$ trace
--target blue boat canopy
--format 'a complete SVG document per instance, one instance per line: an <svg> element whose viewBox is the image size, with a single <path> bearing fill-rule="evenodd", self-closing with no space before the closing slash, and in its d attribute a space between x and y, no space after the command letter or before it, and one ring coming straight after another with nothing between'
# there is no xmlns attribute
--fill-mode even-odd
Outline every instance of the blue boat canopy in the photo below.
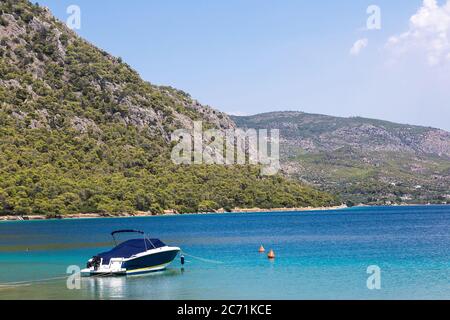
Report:
<svg viewBox="0 0 450 320"><path fill-rule="evenodd" d="M161 240L157 239L134 239L123 242L108 252L104 252L97 255L97 257L102 258L103 260L102 264L109 264L111 258L128 258L139 253L155 248L160 248L166 246Z"/></svg>

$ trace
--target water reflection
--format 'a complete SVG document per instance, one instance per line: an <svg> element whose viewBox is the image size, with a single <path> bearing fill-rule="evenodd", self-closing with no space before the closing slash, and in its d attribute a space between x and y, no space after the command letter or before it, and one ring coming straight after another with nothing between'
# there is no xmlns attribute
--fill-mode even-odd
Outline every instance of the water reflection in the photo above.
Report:
<svg viewBox="0 0 450 320"><path fill-rule="evenodd" d="M126 284L126 277L116 277L102 278L96 277L94 278L88 278L82 282L86 282L87 288L89 292L93 298L104 299L108 299L113 298L119 299L126 296L124 292Z"/></svg>
<svg viewBox="0 0 450 320"><path fill-rule="evenodd" d="M135 296L141 299L159 298L170 299L171 292L173 292L172 283L169 279L180 276L184 273L184 268L181 269L169 269L162 271L139 275L135 275L116 277L96 277L82 278L82 289L86 290L87 295L91 298L96 299L118 299L129 298ZM157 286L159 291L157 293L153 289Z"/></svg>

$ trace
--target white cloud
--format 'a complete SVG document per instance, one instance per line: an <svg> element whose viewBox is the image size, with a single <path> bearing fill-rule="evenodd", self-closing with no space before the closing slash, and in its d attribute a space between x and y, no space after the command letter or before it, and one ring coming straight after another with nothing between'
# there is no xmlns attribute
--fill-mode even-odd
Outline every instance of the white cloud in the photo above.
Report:
<svg viewBox="0 0 450 320"><path fill-rule="evenodd" d="M420 52L425 54L428 63L432 66L440 64L450 60L450 0L440 7L436 0L423 0L423 6L410 19L409 30L399 35L393 36L389 39L386 46L395 54L399 56L409 52Z"/></svg>
<svg viewBox="0 0 450 320"><path fill-rule="evenodd" d="M370 41L366 38L364 38L356 41L353 45L350 51L350 54L355 56L359 55L362 50L368 46L369 42Z"/></svg>

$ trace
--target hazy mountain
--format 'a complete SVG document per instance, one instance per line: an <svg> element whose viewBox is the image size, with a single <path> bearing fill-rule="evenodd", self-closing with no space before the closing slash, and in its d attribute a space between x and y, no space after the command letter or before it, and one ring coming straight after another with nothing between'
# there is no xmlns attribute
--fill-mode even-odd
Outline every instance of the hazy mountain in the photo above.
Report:
<svg viewBox="0 0 450 320"><path fill-rule="evenodd" d="M55 18L48 10L24 0L0 1L0 211L4 213L27 214L35 213L58 214L73 212L132 212L137 210L159 212L169 208L183 212L208 211L220 208L247 207L321 206L336 203L331 196L280 176L260 177L258 168L249 166L175 166L170 159L170 136L174 129L191 127L194 120L203 120L207 126L224 129L234 127L234 123L223 113L198 103L186 93L169 87L156 86L142 80L138 74L119 58L115 58L82 39Z"/></svg>
<svg viewBox="0 0 450 320"><path fill-rule="evenodd" d="M450 133L443 130L425 127L400 124L378 120L362 118L346 118L296 112L274 112L245 117L231 117L240 128L271 128L280 129L282 160L285 173L329 191L341 194L344 199L360 202L383 203L388 201L401 202L445 202L450 200Z"/></svg>

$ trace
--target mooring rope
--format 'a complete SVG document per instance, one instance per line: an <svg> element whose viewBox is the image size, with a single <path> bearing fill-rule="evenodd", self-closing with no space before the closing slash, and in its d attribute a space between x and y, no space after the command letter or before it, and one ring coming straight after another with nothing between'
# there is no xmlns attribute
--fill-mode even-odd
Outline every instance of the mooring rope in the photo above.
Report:
<svg viewBox="0 0 450 320"><path fill-rule="evenodd" d="M184 252L182 252L182 255L201 261L208 263L217 264L222 264L225 262L215 260L207 259L203 258L188 254Z"/></svg>
<svg viewBox="0 0 450 320"><path fill-rule="evenodd" d="M58 280L66 279L68 276L61 276L57 277L49 278L33 280L23 281L14 282L4 283L0 283L0 289L3 288L10 288L24 286L29 286L35 283L39 283L50 282Z"/></svg>

